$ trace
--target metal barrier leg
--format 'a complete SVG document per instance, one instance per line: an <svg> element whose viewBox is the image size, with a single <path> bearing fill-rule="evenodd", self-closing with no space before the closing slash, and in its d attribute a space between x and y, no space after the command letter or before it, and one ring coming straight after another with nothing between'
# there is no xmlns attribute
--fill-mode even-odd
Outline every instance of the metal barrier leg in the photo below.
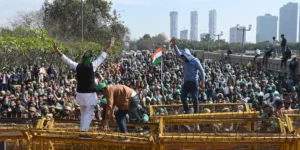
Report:
<svg viewBox="0 0 300 150"><path fill-rule="evenodd" d="M280 144L280 150L286 150L284 148L284 144Z"/></svg>
<svg viewBox="0 0 300 150"><path fill-rule="evenodd" d="M31 150L30 147L31 144L29 143L31 142L27 142L26 145L26 150Z"/></svg>
<svg viewBox="0 0 300 150"><path fill-rule="evenodd" d="M253 147L252 145L250 149L253 150L258 150L257 147L257 145L254 145Z"/></svg>
<svg viewBox="0 0 300 150"><path fill-rule="evenodd" d="M285 150L290 150L290 145L288 144L286 144L285 148L287 149Z"/></svg>
<svg viewBox="0 0 300 150"><path fill-rule="evenodd" d="M153 144L151 148L151 150L156 150L156 148L154 144Z"/></svg>
<svg viewBox="0 0 300 150"><path fill-rule="evenodd" d="M165 150L165 147L164 142L165 141L161 140L159 146L159 150Z"/></svg>
<svg viewBox="0 0 300 150"><path fill-rule="evenodd" d="M50 150L50 143L51 145L50 141L47 141L47 145L46 149L49 150Z"/></svg>
<svg viewBox="0 0 300 150"><path fill-rule="evenodd" d="M43 140L40 140L40 150L41 150L45 149L43 148L44 144L43 146L44 142Z"/></svg>
<svg viewBox="0 0 300 150"><path fill-rule="evenodd" d="M36 141L32 141L33 145L32 143L33 147L33 150L37 150L37 149L36 145L37 147Z"/></svg>

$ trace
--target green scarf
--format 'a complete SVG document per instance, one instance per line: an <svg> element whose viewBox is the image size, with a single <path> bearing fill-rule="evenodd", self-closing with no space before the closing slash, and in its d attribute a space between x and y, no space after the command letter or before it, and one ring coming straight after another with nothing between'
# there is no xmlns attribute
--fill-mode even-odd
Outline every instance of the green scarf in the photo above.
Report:
<svg viewBox="0 0 300 150"><path fill-rule="evenodd" d="M92 58L90 57L86 58L82 58L83 63L84 62L91 63L92 62Z"/></svg>

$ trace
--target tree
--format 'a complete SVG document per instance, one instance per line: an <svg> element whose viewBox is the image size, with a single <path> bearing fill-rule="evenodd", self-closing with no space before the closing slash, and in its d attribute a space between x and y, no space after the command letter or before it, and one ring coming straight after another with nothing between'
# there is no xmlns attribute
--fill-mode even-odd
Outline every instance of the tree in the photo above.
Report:
<svg viewBox="0 0 300 150"><path fill-rule="evenodd" d="M129 44L129 50L137 50L138 49L137 45L137 41L130 41Z"/></svg>
<svg viewBox="0 0 300 150"><path fill-rule="evenodd" d="M201 39L201 41L206 42L211 42L212 40L209 34L206 34L204 38Z"/></svg>
<svg viewBox="0 0 300 150"><path fill-rule="evenodd" d="M145 34L143 37L143 39L151 38L150 34Z"/></svg>
<svg viewBox="0 0 300 150"><path fill-rule="evenodd" d="M96 55L100 54L103 50L104 46L98 43L92 42L76 42L72 41L67 43L66 42L64 46L59 40L49 37L47 30L26 26L21 26L12 30L5 28L0 31L0 59L1 57L0 66L5 67L26 65L30 65L44 63L46 64L55 63L60 70L65 70L66 66L65 63L62 63L61 59L55 59L56 55L54 55L53 50L53 44L56 43L59 45L61 51L65 53L69 57L78 62L86 51L92 51ZM112 49L109 53L108 61L116 61L122 52L122 48L123 44L120 42L116 42Z"/></svg>
<svg viewBox="0 0 300 150"><path fill-rule="evenodd" d="M108 40L111 36L115 36L119 40L123 41L129 33L129 30L118 20L119 18L117 12L113 10L113 14L110 14L111 8L112 3L105 0L87 0L83 2L83 7L84 11L83 15L84 29L83 28L84 36L84 40L97 43L104 44L103 41ZM81 40L82 33L81 18L81 2L78 0L70 0L66 2L59 0L54 0L53 4L45 2L44 7L43 6L45 16L43 20L45 28L49 31L50 35L56 38L66 41L77 41Z"/></svg>
<svg viewBox="0 0 300 150"><path fill-rule="evenodd" d="M60 46L62 51L67 52L71 49L64 45L59 41L48 36L48 32L45 30L27 26L21 26L12 30L6 29L2 29L0 33L0 51L1 59L0 66L9 66L13 65L17 66L27 64L35 64L40 61L49 62L53 62L52 47L53 43L58 43Z"/></svg>
<svg viewBox="0 0 300 150"><path fill-rule="evenodd" d="M13 17L9 19L9 21L10 25L14 28L16 28L20 26L28 26L40 28L43 28L43 23L44 13L41 9L40 11L35 11L23 12L19 12Z"/></svg>

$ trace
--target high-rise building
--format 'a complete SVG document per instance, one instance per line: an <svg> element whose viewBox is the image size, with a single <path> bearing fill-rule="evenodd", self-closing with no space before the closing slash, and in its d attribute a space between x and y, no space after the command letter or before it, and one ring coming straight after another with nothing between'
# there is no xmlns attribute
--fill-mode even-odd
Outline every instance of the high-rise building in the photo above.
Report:
<svg viewBox="0 0 300 150"><path fill-rule="evenodd" d="M280 8L279 23L279 38L281 34L284 34L288 42L297 42L297 28L298 10L298 3L291 3L293 2L288 3Z"/></svg>
<svg viewBox="0 0 300 150"><path fill-rule="evenodd" d="M178 36L178 13L179 12L173 11L171 12L170 13L170 34L173 39L173 37L177 38Z"/></svg>
<svg viewBox="0 0 300 150"><path fill-rule="evenodd" d="M243 39L243 31L241 30L237 30L237 27L233 27L231 28L230 29L230 37L229 42L232 43L242 43ZM246 43L246 31L244 34L244 43ZM247 28L245 27L239 27L242 28Z"/></svg>
<svg viewBox="0 0 300 150"><path fill-rule="evenodd" d="M180 31L180 39L187 40L188 40L188 30L184 30Z"/></svg>
<svg viewBox="0 0 300 150"><path fill-rule="evenodd" d="M217 14L216 10L213 10L209 11L209 33L211 37L211 39L215 40L215 38L214 34L216 34L217 30Z"/></svg>
<svg viewBox="0 0 300 150"><path fill-rule="evenodd" d="M192 11L191 14L191 25L190 36L190 40L197 41L198 39L198 15L197 11Z"/></svg>
<svg viewBox="0 0 300 150"><path fill-rule="evenodd" d="M203 38L204 39L208 33L201 33L200 36L200 40L201 42Z"/></svg>
<svg viewBox="0 0 300 150"><path fill-rule="evenodd" d="M272 41L272 37L277 37L277 28L278 18L277 16L273 16L269 14L264 15L266 16L258 16L257 19L256 37L256 41L257 43L267 41Z"/></svg>

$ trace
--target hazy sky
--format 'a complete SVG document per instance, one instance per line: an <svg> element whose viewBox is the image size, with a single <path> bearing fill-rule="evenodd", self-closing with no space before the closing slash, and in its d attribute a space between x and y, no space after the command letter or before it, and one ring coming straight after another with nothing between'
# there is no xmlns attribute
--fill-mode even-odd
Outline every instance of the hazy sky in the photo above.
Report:
<svg viewBox="0 0 300 150"><path fill-rule="evenodd" d="M170 30L170 19L169 15L170 11L178 11L179 15L178 20L179 30L186 29L190 30L190 11L196 10L198 11L199 25L199 33L208 32L208 14L209 10L214 9L217 11L217 32L223 31L225 36L221 37L228 41L229 37L229 28L236 26L237 23L243 26L253 25L253 30L247 33L247 42L256 42L256 17L268 13L279 16L279 8L289 2L299 2L296 0L113 0L113 9L119 10L125 10L125 12L121 12L121 18L130 29L131 33L131 37L136 39L142 36L146 33L153 35L164 32L169 34ZM7 25L8 21L7 19L13 16L19 11L39 10L44 0L0 0L0 25Z"/></svg>

